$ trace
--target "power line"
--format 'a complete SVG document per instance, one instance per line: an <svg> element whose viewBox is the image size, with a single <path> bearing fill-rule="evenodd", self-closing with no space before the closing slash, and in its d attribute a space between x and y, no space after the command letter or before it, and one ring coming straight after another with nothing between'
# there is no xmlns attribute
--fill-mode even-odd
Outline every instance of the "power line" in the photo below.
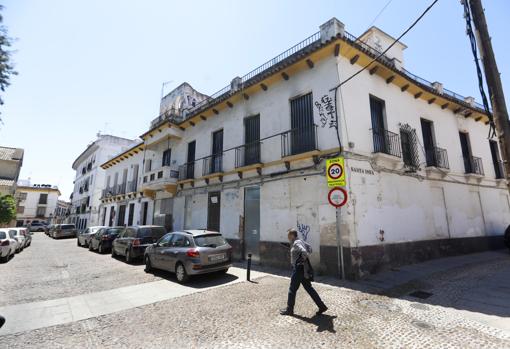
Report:
<svg viewBox="0 0 510 349"><path fill-rule="evenodd" d="M404 36L422 19L425 15L439 0L434 0L416 20L396 39L381 53L375 58L355 73L330 90L335 90L339 87L343 85L365 70L381 57L388 51Z"/></svg>

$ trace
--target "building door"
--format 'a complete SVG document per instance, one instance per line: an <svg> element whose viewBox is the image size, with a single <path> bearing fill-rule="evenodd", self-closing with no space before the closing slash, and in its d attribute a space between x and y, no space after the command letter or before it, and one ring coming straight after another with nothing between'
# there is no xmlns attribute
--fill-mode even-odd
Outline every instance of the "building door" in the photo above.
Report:
<svg viewBox="0 0 510 349"><path fill-rule="evenodd" d="M427 166L437 166L436 154L434 150L435 146L432 127L432 122L421 118L421 125L423 140L424 150L425 148L426 162Z"/></svg>
<svg viewBox="0 0 510 349"><path fill-rule="evenodd" d="M147 225L148 207L148 202L144 202L142 205L142 225Z"/></svg>
<svg viewBox="0 0 510 349"><path fill-rule="evenodd" d="M384 115L384 102L381 100L371 96L370 99L370 103L371 117L373 138L374 148L374 152L388 153L388 151L385 128Z"/></svg>
<svg viewBox="0 0 510 349"><path fill-rule="evenodd" d="M211 169L210 173L214 173L221 172L222 170L222 164L223 142L223 130L220 130L213 133L212 155L211 164Z"/></svg>
<svg viewBox="0 0 510 349"><path fill-rule="evenodd" d="M464 161L465 172L468 173L472 173L472 169L471 152L469 142L469 138L468 134L463 132L459 132L460 141L461 145L462 153Z"/></svg>
<svg viewBox="0 0 510 349"><path fill-rule="evenodd" d="M243 166L260 163L260 115L249 117L244 120L245 132L245 142L244 159Z"/></svg>
<svg viewBox="0 0 510 349"><path fill-rule="evenodd" d="M244 203L244 213L245 217L244 228L244 247L245 259L249 253L252 255L252 260L256 262L260 260L259 248L260 236L260 187L249 187L245 188Z"/></svg>
<svg viewBox="0 0 510 349"><path fill-rule="evenodd" d="M188 143L187 156L186 175L186 179L193 179L194 177L195 161L195 157L196 141L191 141L193 142Z"/></svg>
<svg viewBox="0 0 510 349"><path fill-rule="evenodd" d="M134 203L131 203L129 206L128 221L127 225L130 226L134 225L133 224L134 213L135 205Z"/></svg>
<svg viewBox="0 0 510 349"><path fill-rule="evenodd" d="M113 205L110 209L109 227L110 226L111 228L114 224L115 214L115 209Z"/></svg>
<svg viewBox="0 0 510 349"><path fill-rule="evenodd" d="M221 192L210 192L208 198L208 210L207 229L213 231L220 232L220 218L221 196Z"/></svg>
<svg viewBox="0 0 510 349"><path fill-rule="evenodd" d="M184 229L192 229L192 209L193 197L190 195L186 195L185 198L185 208L184 225Z"/></svg>
<svg viewBox="0 0 510 349"><path fill-rule="evenodd" d="M117 226L124 226L125 224L125 219L126 205L120 205L119 208L118 218L117 222Z"/></svg>
<svg viewBox="0 0 510 349"><path fill-rule="evenodd" d="M313 114L312 92L308 94L295 98L290 101L291 113L291 150L289 155L302 153L308 151L315 150L315 132Z"/></svg>

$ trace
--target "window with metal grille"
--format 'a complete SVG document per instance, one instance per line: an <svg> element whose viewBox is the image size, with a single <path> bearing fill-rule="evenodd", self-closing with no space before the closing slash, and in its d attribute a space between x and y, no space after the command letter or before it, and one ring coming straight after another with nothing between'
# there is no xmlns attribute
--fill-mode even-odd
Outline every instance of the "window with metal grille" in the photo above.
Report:
<svg viewBox="0 0 510 349"><path fill-rule="evenodd" d="M39 199L39 204L47 204L47 202L48 194L40 194Z"/></svg>
<svg viewBox="0 0 510 349"><path fill-rule="evenodd" d="M36 216L39 217L43 217L45 216L46 208L47 207L38 207L36 212Z"/></svg>
<svg viewBox="0 0 510 349"><path fill-rule="evenodd" d="M419 155L418 151L417 142L416 130L412 128L407 124L403 124L400 128L400 134L402 154L402 158L405 165L407 167L411 170L416 171L419 167Z"/></svg>

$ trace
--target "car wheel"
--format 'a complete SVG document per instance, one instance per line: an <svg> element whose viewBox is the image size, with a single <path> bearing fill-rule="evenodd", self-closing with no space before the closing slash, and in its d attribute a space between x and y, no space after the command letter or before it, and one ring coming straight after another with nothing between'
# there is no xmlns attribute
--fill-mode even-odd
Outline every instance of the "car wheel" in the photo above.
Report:
<svg viewBox="0 0 510 349"><path fill-rule="evenodd" d="M98 252L101 254L105 253L104 252L102 244L99 244L98 248Z"/></svg>
<svg viewBox="0 0 510 349"><path fill-rule="evenodd" d="M145 256L145 269L144 269L147 273L152 271L152 267L151 263L150 258L149 256Z"/></svg>
<svg viewBox="0 0 510 349"><path fill-rule="evenodd" d="M81 247L81 244L78 238L77 241L77 246L80 247Z"/></svg>
<svg viewBox="0 0 510 349"><path fill-rule="evenodd" d="M10 257L10 253L0 259L1 262L3 263L7 263L9 261Z"/></svg>
<svg viewBox="0 0 510 349"><path fill-rule="evenodd" d="M509 225L506 230L504 236L504 242L506 246L510 249L510 225Z"/></svg>
<svg viewBox="0 0 510 349"><path fill-rule="evenodd" d="M88 247L89 251L93 251L92 244L91 243L87 244L90 245Z"/></svg>
<svg viewBox="0 0 510 349"><path fill-rule="evenodd" d="M178 263L176 267L175 273L176 275L177 280L180 284L184 284L185 283L189 280L189 276L186 271L184 266L182 263Z"/></svg>
<svg viewBox="0 0 510 349"><path fill-rule="evenodd" d="M227 268L220 271L221 274L226 274L227 273L229 269Z"/></svg>
<svg viewBox="0 0 510 349"><path fill-rule="evenodd" d="M130 264L131 262L132 264L132 259L130 250L128 249L127 251L126 249L125 258L126 263Z"/></svg>

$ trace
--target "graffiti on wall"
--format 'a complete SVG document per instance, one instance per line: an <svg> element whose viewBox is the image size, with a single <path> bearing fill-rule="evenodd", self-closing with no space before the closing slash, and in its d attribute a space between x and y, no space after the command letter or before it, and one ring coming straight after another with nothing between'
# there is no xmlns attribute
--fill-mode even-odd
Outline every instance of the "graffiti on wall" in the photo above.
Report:
<svg viewBox="0 0 510 349"><path fill-rule="evenodd" d="M299 223L299 220L297 223L298 238L300 236L303 241L307 241L310 231L310 226L308 225Z"/></svg>
<svg viewBox="0 0 510 349"><path fill-rule="evenodd" d="M336 128L337 126L336 112L333 100L329 95L325 94L320 99L315 101L315 105L318 111L319 115L319 119L321 127L323 128L329 125L329 128Z"/></svg>

